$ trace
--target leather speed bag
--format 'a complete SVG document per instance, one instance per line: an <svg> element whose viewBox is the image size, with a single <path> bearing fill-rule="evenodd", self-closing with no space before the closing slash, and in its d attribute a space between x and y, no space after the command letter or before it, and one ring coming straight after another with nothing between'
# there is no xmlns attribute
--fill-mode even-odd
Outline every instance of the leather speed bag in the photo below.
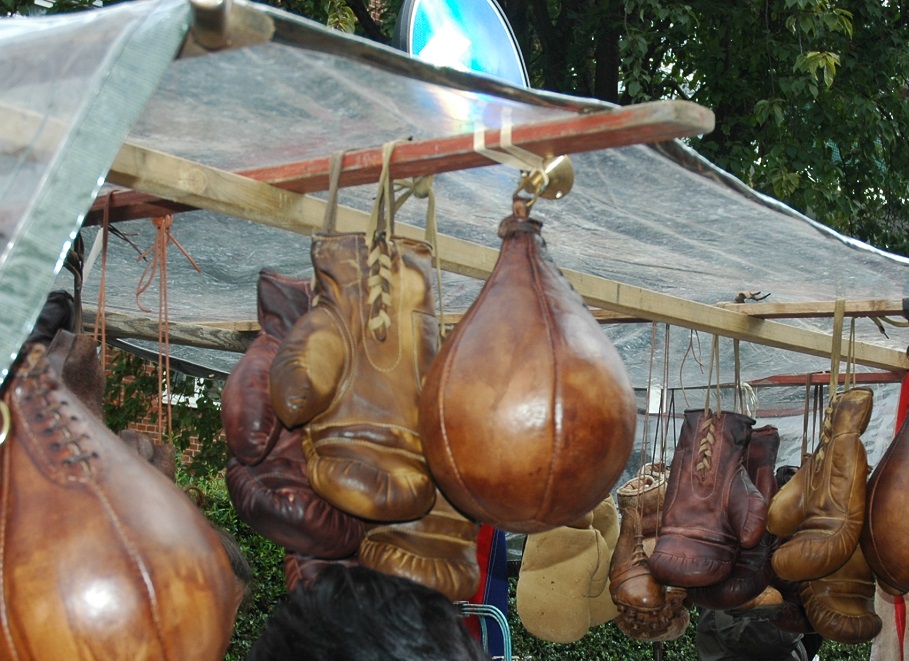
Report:
<svg viewBox="0 0 909 661"><path fill-rule="evenodd" d="M0 660L41 661L52 659L107 661L215 661L223 659L233 625L235 584L228 557L215 529L180 489L119 439L85 408L50 369L41 344L28 351L6 394L10 427L9 436L0 447L0 622Z"/></svg>
<svg viewBox="0 0 909 661"><path fill-rule="evenodd" d="M547 255L539 222L525 217L517 205L516 214L503 220L498 231L503 241L497 264L472 306L444 343L425 379L418 418L425 457L438 486L454 506L474 519L511 532L536 533L572 522L594 509L610 493L630 455L637 416L633 391L621 358L579 296Z"/></svg>
<svg viewBox="0 0 909 661"><path fill-rule="evenodd" d="M872 473L867 488L865 522L859 539L865 558L879 580L893 591L906 593L909 589L909 549L906 544L909 539L909 518L906 514L909 503L909 416L906 417L895 437Z"/></svg>

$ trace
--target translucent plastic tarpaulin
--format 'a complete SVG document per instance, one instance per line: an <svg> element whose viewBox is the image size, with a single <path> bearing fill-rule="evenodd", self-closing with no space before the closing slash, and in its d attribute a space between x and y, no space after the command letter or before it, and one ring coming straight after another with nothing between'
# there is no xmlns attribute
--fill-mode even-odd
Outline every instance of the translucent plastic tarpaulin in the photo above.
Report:
<svg viewBox="0 0 909 661"><path fill-rule="evenodd" d="M262 5L242 5L274 24L268 38L246 46L172 60L190 23L188 7L182 0L138 0L109 8L51 19L23 19L0 25L0 113L39 118L37 133L10 131L0 121L0 228L4 246L0 264L0 367L7 368L51 288L71 288L72 277L59 271L60 257L80 225L124 139L131 145L233 172L297 163L342 151L378 147L390 141L440 139L503 126L562 120L613 109L602 102L516 88L482 76L426 65L397 51ZM539 200L532 209L558 266L698 303L732 302L739 291L769 293L771 303L906 298L907 261L837 235L776 201L761 196L676 142L574 152L575 185L563 200ZM198 273L178 250L168 252L168 298L171 323L255 322L257 275L263 267L301 278L310 277L309 236L205 210L176 213L172 233L202 270ZM665 328L647 323L604 324L642 397L648 383L694 394L707 383L711 337L672 327L665 350ZM439 229L442 233L497 250L496 226L509 212L520 172L514 167L498 165L439 173L433 180ZM112 237L107 264L106 310L138 318L157 319L157 310L143 311L136 302L136 288L146 264L136 258L154 242L154 229L147 217L116 224L135 246ZM742 380L828 369L830 360L742 341ZM227 375L241 354L174 345L173 355L201 375ZM483 282L448 272L443 276L445 312L460 312L471 304ZM888 327L885 338L869 320L858 321L858 339L903 351L909 342L907 329ZM363 213L371 210L376 187L362 184L341 190L340 203ZM798 396L781 392L764 398L767 410L782 411L795 422ZM426 201L411 199L402 207L398 220L420 227L425 223ZM733 341L721 338L721 382L734 380ZM98 300L99 260L95 260L85 282L84 300L89 306ZM784 323L830 333L831 319L800 319ZM129 341L132 350L156 352L154 342ZM82 229L88 250L96 244L97 227ZM158 299L154 285L142 297L147 308ZM206 181L187 180L186 190L204 189Z"/></svg>
<svg viewBox="0 0 909 661"><path fill-rule="evenodd" d="M126 134L156 88L188 28L188 4L174 1L151 4L126 3L110 9L49 18L0 20L0 268L0 383L31 329L70 244L122 144Z"/></svg>

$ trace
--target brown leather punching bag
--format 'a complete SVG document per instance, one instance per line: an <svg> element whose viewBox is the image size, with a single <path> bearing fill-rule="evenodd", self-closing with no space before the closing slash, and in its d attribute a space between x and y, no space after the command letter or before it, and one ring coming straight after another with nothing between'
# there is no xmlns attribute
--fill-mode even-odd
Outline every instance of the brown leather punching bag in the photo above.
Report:
<svg viewBox="0 0 909 661"><path fill-rule="evenodd" d="M892 592L909 592L909 549L906 544L909 539L909 519L906 515L909 504L909 434L909 416L903 422L895 437L872 473L867 486L867 502L864 525L860 537L861 546L866 560L880 581Z"/></svg>
<svg viewBox="0 0 909 661"><path fill-rule="evenodd" d="M609 493L627 462L632 446L636 417L634 394L621 358L583 302L547 254L538 221L526 217L526 204L516 199L515 214L502 221L498 232L503 241L497 264L472 306L444 343L426 377L420 406L419 423L424 453L435 480L450 502L468 516L511 532L534 533L569 524L594 509Z"/></svg>
<svg viewBox="0 0 909 661"><path fill-rule="evenodd" d="M234 578L227 555L216 532L190 500L173 483L119 440L65 387L49 365L43 345L34 345L25 355L0 405L0 421L9 428L0 450L0 658L42 661L49 659L85 660L214 661L222 659L229 641L234 615Z"/></svg>

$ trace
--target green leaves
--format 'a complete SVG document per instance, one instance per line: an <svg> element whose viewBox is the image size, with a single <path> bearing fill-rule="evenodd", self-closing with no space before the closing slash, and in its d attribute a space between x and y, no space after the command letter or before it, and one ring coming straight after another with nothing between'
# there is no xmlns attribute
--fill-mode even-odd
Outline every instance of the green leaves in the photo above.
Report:
<svg viewBox="0 0 909 661"><path fill-rule="evenodd" d="M827 88L832 87L837 68L840 63L840 56L832 52L810 51L798 56L793 67L793 71L806 73L813 77L821 78ZM817 87L815 86L811 89L813 97L817 98Z"/></svg>

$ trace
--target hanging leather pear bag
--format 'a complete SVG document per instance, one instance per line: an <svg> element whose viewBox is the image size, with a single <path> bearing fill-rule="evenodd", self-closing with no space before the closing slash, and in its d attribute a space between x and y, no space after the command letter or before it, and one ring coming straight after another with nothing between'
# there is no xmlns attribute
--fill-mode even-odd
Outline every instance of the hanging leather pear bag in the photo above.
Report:
<svg viewBox="0 0 909 661"><path fill-rule="evenodd" d="M636 419L634 394L621 359L582 300L547 255L539 221L528 218L526 204L518 198L514 214L503 221L498 231L503 243L497 263L474 303L445 341L426 378L420 404L420 430L427 462L440 488L453 505L471 517L511 532L533 533L568 524L593 510L610 492L630 456Z"/></svg>
<svg viewBox="0 0 909 661"><path fill-rule="evenodd" d="M909 592L909 553L906 543L909 538L909 517L906 516L909 490L909 416L902 423L898 432L874 470L867 485L867 506L860 541L865 558L882 584L892 592Z"/></svg>
<svg viewBox="0 0 909 661"><path fill-rule="evenodd" d="M44 347L35 345L28 349L0 405L0 416L9 430L0 452L0 657L23 660L68 659L178 661L185 659L222 660L233 625L234 578L229 561L216 532L185 494L114 435L62 383L49 364Z"/></svg>

